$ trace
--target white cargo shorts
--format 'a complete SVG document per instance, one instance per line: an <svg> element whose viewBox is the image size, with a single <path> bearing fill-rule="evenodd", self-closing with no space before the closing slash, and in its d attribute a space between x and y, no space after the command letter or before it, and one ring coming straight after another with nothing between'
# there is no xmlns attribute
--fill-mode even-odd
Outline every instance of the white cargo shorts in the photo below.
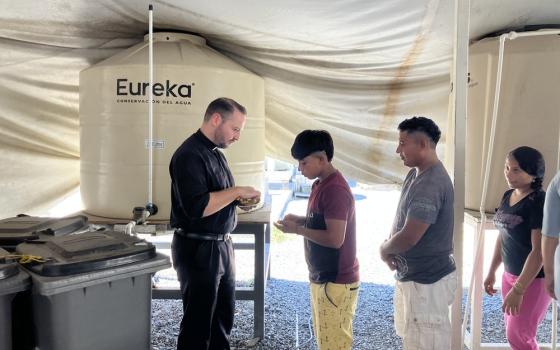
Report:
<svg viewBox="0 0 560 350"><path fill-rule="evenodd" d="M413 282L397 282L395 287L394 302L394 318L396 333L403 339L403 349L408 350L449 350L451 346L451 327L449 306L453 303L455 293L457 286L457 276L455 271L432 284L424 284Z"/></svg>

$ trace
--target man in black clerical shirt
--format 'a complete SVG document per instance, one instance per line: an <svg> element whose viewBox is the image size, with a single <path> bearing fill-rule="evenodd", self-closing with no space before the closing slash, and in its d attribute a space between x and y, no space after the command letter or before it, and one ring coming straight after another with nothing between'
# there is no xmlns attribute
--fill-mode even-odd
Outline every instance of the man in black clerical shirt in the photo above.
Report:
<svg viewBox="0 0 560 350"><path fill-rule="evenodd" d="M190 349L201 350L209 349L216 350L230 349L229 338L233 323L235 300L235 271L233 247L229 234L235 228L237 221L235 209L238 199L259 198L261 193L252 187L235 186L234 181L226 160L219 148L225 148L238 140L246 119L246 109L241 105L230 98L218 98L210 103L206 111L203 123L199 130L188 138L175 152L170 163L172 209L170 217L171 226L175 228L172 246L173 263L179 279L183 303L183 315L177 345L178 350Z"/></svg>

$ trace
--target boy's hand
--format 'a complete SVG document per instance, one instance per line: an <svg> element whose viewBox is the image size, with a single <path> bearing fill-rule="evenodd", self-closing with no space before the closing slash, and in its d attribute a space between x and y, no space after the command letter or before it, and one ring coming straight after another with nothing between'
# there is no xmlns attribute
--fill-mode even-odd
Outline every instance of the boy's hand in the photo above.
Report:
<svg viewBox="0 0 560 350"><path fill-rule="evenodd" d="M297 233L297 227L299 226L297 222L296 221L288 220L279 220L275 222L274 221L274 226L284 233Z"/></svg>

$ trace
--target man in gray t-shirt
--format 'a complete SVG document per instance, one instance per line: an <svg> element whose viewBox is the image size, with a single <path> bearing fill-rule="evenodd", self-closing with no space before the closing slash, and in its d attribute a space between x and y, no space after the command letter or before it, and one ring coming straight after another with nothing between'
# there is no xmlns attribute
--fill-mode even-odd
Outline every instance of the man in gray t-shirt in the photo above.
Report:
<svg viewBox="0 0 560 350"><path fill-rule="evenodd" d="M453 186L445 169L437 156L436 145L442 133L432 120L422 117L413 117L399 124L399 144L396 151L400 156L406 166L412 168L405 179L398 207L390 237L380 246L380 256L392 270L396 270L396 281L394 302L395 314L395 326L397 334L402 337L404 349L449 349L451 345L451 326L449 318L449 307L453 300L457 284L454 261L452 257L453 247Z"/></svg>
<svg viewBox="0 0 560 350"><path fill-rule="evenodd" d="M421 238L408 250L395 254L395 259L398 263L397 268L396 279L403 282L410 281L426 284L433 284L456 269L451 255L453 251L453 188L450 178L441 162L438 162L417 176L417 168L412 169L408 174L402 188L401 197L391 233L394 234L401 231L405 225L407 219L414 219L429 225Z"/></svg>

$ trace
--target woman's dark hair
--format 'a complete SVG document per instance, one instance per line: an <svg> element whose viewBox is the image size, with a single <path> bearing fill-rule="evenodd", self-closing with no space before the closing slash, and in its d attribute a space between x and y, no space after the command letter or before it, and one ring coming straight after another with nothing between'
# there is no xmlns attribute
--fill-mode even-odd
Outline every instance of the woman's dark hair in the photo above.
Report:
<svg viewBox="0 0 560 350"><path fill-rule="evenodd" d="M526 146L521 146L509 152L507 157L516 160L522 170L528 174L535 177L534 181L530 184L532 189L542 189L543 180L545 173L545 162L543 157L541 153L537 150L533 148Z"/></svg>
<svg viewBox="0 0 560 350"><path fill-rule="evenodd" d="M421 132L428 136L436 146L441 136L441 131L434 121L428 118L420 116L415 116L401 122L398 126L398 131L405 131L408 133Z"/></svg>
<svg viewBox="0 0 560 350"><path fill-rule="evenodd" d="M334 147L331 135L326 130L304 130L296 136L291 151L292 157L298 160L301 160L312 153L320 151L324 151L326 154L329 162L332 160L334 152Z"/></svg>

